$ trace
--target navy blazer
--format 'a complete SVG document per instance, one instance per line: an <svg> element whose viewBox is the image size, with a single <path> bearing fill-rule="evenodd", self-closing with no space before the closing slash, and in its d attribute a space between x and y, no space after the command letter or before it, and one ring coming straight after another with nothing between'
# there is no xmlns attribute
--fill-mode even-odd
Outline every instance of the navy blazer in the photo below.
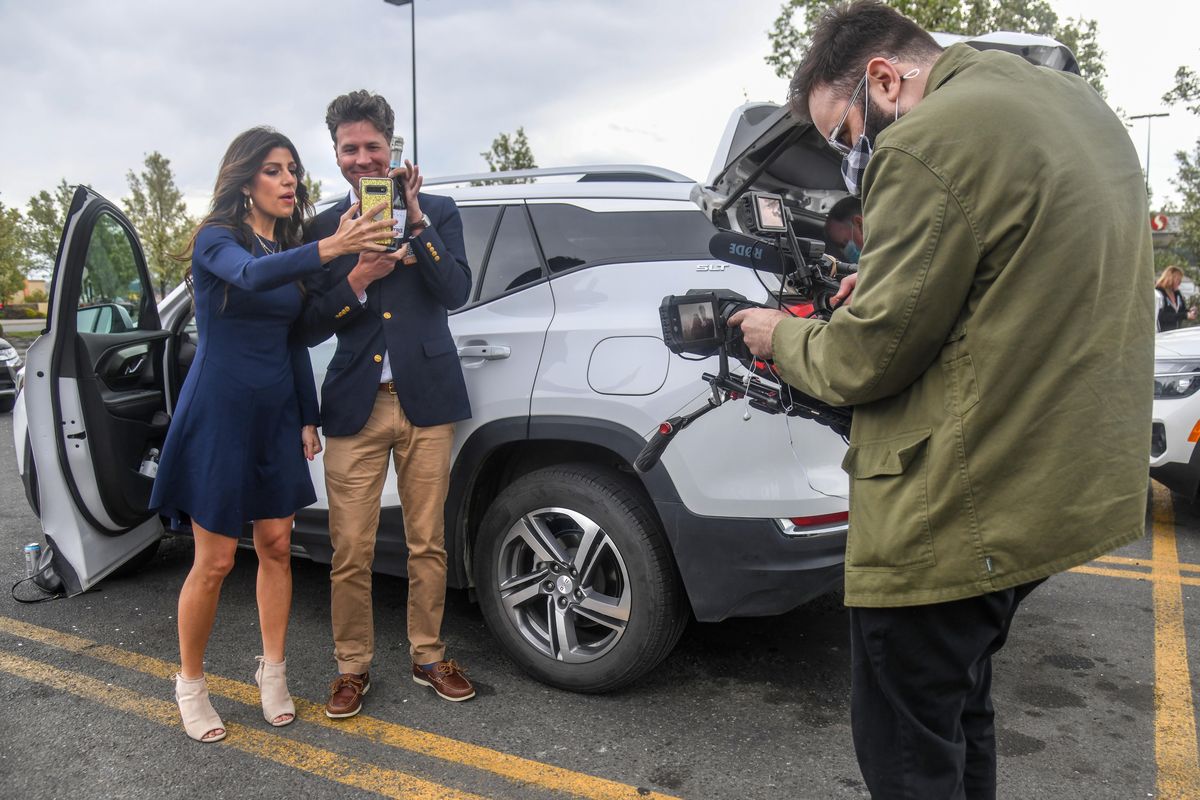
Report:
<svg viewBox="0 0 1200 800"><path fill-rule="evenodd" d="M456 345L449 331L447 312L466 303L471 287L471 273L466 259L461 218L453 199L421 193L419 197L420 207L432 223L410 242L418 263L409 266L399 261L392 273L366 287L367 304L362 305L346 279L359 256L341 256L328 264L328 269L306 281L307 296L301 325L308 345L314 346L337 334L337 350L329 363L322 388L321 419L325 436L357 435L370 416L379 388L384 352L388 356L398 399L405 414L414 425L426 427L470 418L471 411ZM349 196L312 219L305 229L305 242L332 236L350 202Z"/></svg>

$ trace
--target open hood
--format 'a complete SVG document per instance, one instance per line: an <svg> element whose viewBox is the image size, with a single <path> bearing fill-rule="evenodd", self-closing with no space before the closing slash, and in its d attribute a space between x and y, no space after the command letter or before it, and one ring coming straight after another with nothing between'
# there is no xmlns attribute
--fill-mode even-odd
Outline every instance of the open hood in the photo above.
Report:
<svg viewBox="0 0 1200 800"><path fill-rule="evenodd" d="M782 194L794 213L822 218L836 202L847 194L840 170L841 156L829 147L811 123L795 120L786 106L765 102L745 104L733 112L720 141L705 185L696 185L691 197L719 227L737 227L736 222L724 211L748 190ZM999 32L974 37L945 34L932 34L943 48L963 41L981 50L1000 49L1019 55L1035 64L1079 74L1078 62L1068 48L1050 37L1023 33Z"/></svg>

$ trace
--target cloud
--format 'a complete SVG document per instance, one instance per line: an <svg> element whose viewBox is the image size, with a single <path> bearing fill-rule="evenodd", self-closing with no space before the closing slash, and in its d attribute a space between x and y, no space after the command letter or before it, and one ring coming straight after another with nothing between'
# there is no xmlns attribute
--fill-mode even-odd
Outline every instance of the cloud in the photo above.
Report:
<svg viewBox="0 0 1200 800"><path fill-rule="evenodd" d="M89 183L115 201L126 193L125 174L154 149L168 157L194 210L207 200L222 153L235 134L255 124L271 124L293 138L307 167L331 194L343 188L323 121L326 103L341 92L367 87L385 94L397 112L397 128L411 145L410 11L375 0L206 0L202 3L112 0L103 3L23 2L0 0L0 93L7 123L0 127L0 198L14 206L60 179ZM599 162L652 163L704 178L729 114L746 99L782 101L787 87L762 61L769 47L766 35L783 0L571 0L416 0L419 155L426 175L458 174L486 170L481 154L498 134L524 126L539 163L547 166ZM1110 101L1136 114L1156 109L1176 66L1196 59L1186 26L1158 24L1170 11L1130 22L1126 4L1105 0L1059 0L1059 14L1096 16L1109 58ZM1159 197L1168 192L1174 150L1195 145L1200 121L1178 110L1154 126L1152 177ZM1139 152L1144 150L1145 122L1130 131Z"/></svg>
<svg viewBox="0 0 1200 800"><path fill-rule="evenodd" d="M0 85L10 124L0 128L0 190L13 205L62 178L90 184L114 200L126 194L125 174L155 149L167 156L194 208L208 197L223 150L236 133L255 124L272 124L293 138L308 169L332 191L342 187L323 120L326 103L339 93L364 86L385 94L397 112L397 128L411 145L411 85L408 10L375 0L161 3L148 0L111 0L103 4L0 3ZM473 172L487 168L480 155L496 135L524 125L540 164L592 161L655 162L668 157L694 174L704 170L728 112L742 101L741 93L697 84L721 62L733 83L738 73L770 77L760 59L767 46L765 31L776 8L773 0L729 6L718 2L603 0L550 1L470 0L441 3L417 1L417 80L420 159L427 175Z"/></svg>

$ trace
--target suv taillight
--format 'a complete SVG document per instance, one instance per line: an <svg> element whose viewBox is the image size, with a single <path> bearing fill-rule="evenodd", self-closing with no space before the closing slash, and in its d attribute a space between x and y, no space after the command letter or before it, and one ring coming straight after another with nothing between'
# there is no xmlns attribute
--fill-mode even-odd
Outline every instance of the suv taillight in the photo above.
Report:
<svg viewBox="0 0 1200 800"><path fill-rule="evenodd" d="M827 534L843 533L848 530L849 515L848 511L790 518L776 520L783 534L790 537L803 537Z"/></svg>

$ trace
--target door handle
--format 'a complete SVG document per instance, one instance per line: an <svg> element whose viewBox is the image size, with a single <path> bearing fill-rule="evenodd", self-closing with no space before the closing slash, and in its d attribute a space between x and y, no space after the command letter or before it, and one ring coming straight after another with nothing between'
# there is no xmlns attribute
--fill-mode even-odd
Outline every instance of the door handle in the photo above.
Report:
<svg viewBox="0 0 1200 800"><path fill-rule="evenodd" d="M511 348L507 346L479 345L472 345L458 348L457 353L460 358L481 358L485 360L496 360L509 358L511 354Z"/></svg>

